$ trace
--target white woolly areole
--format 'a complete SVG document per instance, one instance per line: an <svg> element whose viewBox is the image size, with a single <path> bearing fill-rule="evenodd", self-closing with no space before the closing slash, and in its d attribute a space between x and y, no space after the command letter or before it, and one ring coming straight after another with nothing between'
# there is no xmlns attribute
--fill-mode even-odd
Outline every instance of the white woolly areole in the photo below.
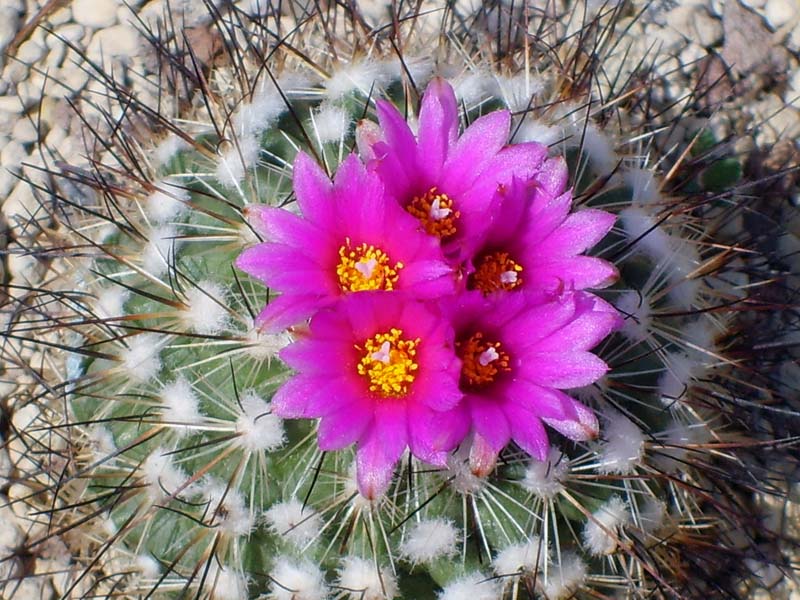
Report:
<svg viewBox="0 0 800 600"><path fill-rule="evenodd" d="M267 597L270 600L324 600L329 597L327 587L322 573L319 568L308 561L300 561L281 556L277 559L270 573L271 582L270 591Z"/></svg>
<svg viewBox="0 0 800 600"><path fill-rule="evenodd" d="M112 433L105 427L98 424L90 427L87 432L89 443L94 461L98 461L103 460L115 453L117 449Z"/></svg>
<svg viewBox="0 0 800 600"><path fill-rule="evenodd" d="M205 581L205 586L210 595L210 600L245 600L248 598L247 587L247 582L243 574L229 567L224 566L219 567L213 562L208 571Z"/></svg>
<svg viewBox="0 0 800 600"><path fill-rule="evenodd" d="M659 191L657 182L653 171L641 168L630 168L624 174L624 182L632 191L632 199L634 203L646 205L656 204L661 198Z"/></svg>
<svg viewBox="0 0 800 600"><path fill-rule="evenodd" d="M309 506L304 507L299 500L293 498L289 501L274 503L264 514L264 519L271 531L299 548L301 548L313 540L322 529L322 520L320 515Z"/></svg>
<svg viewBox="0 0 800 600"><path fill-rule="evenodd" d="M312 117L314 130L319 141L322 144L341 141L349 132L352 122L349 114L344 108L328 102L324 102L318 111L312 112Z"/></svg>
<svg viewBox="0 0 800 600"><path fill-rule="evenodd" d="M241 136L238 140L238 144L231 144L219 157L219 161L215 173L216 179L225 186L231 188L237 187L240 181L244 178L246 170L255 166L260 154L260 147L259 142L254 136Z"/></svg>
<svg viewBox="0 0 800 600"><path fill-rule="evenodd" d="M521 485L536 496L544 500L551 500L564 489L563 483L569 470L569 460L557 447L551 447L546 461L540 461L533 459L528 463Z"/></svg>
<svg viewBox="0 0 800 600"><path fill-rule="evenodd" d="M457 551L456 546L459 540L459 532L450 520L441 518L423 520L414 523L409 529L405 538L400 546L400 553L413 563L429 563L441 557L453 556Z"/></svg>
<svg viewBox="0 0 800 600"><path fill-rule="evenodd" d="M513 76L496 75L495 79L504 103L512 112L517 113L529 110L535 103L532 98L540 93L544 88L544 84L542 80L535 76L531 76L528 71L523 71Z"/></svg>
<svg viewBox="0 0 800 600"><path fill-rule="evenodd" d="M513 139L512 141L516 143L531 142L538 142L544 145L550 145L555 143L562 139L563 133L561 128L536 119L527 114L518 127L512 127Z"/></svg>
<svg viewBox="0 0 800 600"><path fill-rule="evenodd" d="M583 531L583 544L591 554L597 556L611 554L616 550L621 529L628 521L630 516L626 504L617 496L613 496L604 504L588 519Z"/></svg>
<svg viewBox="0 0 800 600"><path fill-rule="evenodd" d="M659 501L651 500L647 500L639 510L638 515L638 524L641 530L646 533L652 533L658 530L663 526L667 512L665 504Z"/></svg>
<svg viewBox="0 0 800 600"><path fill-rule="evenodd" d="M679 307L689 310L696 304L701 284L700 278L689 278L690 274L696 270L700 264L700 258L697 248L690 243L676 244L668 270L671 287L669 291L669 296Z"/></svg>
<svg viewBox="0 0 800 600"><path fill-rule="evenodd" d="M239 435L236 442L239 446L251 451L272 451L282 446L285 442L283 420L271 412L271 406L252 390L248 390L242 396L240 400L242 411L236 422L236 430Z"/></svg>
<svg viewBox="0 0 800 600"><path fill-rule="evenodd" d="M480 70L473 72L469 72L453 81L455 95L467 105L477 105L482 103L495 94L497 90L497 82L491 74Z"/></svg>
<svg viewBox="0 0 800 600"><path fill-rule="evenodd" d="M480 491L485 485L485 479L479 477L472 473L469 463L463 457L458 454L450 454L447 459L448 468L444 476L452 479L451 486L457 492L463 494L474 494ZM462 444L463 447L469 444Z"/></svg>
<svg viewBox="0 0 800 600"><path fill-rule="evenodd" d="M126 289L120 286L112 286L114 287L104 288L97 293L96 299L93 307L93 311L98 318L103 320L116 319L124 315L124 304L129 296L130 292Z"/></svg>
<svg viewBox="0 0 800 600"><path fill-rule="evenodd" d="M658 265L672 260L675 244L671 237L661 226L657 220L640 208L631 207L620 211L619 218L627 237L630 242L635 244L633 250L641 252Z"/></svg>
<svg viewBox="0 0 800 600"><path fill-rule="evenodd" d="M190 199L190 194L186 189L174 181L167 179L155 183L156 190L146 197L145 203L146 211L149 217L156 223L161 223L175 218L188 209L186 204Z"/></svg>
<svg viewBox="0 0 800 600"><path fill-rule="evenodd" d="M135 559L135 566L141 576L147 579L157 579L161 573L161 567L157 560L148 554L137 555Z"/></svg>
<svg viewBox="0 0 800 600"><path fill-rule="evenodd" d="M196 424L202 421L203 417L199 409L199 399L191 385L185 377L181 376L163 387L159 394L159 398L163 405L162 414L162 420L175 426ZM178 428L178 432L185 433L187 430Z"/></svg>
<svg viewBox="0 0 800 600"><path fill-rule="evenodd" d="M583 138L583 151L589 158L591 164L599 174L609 174L617 167L618 159L612 141L609 136L594 125L590 123L586 127L582 134ZM579 134L577 138L579 142L581 138Z"/></svg>
<svg viewBox="0 0 800 600"><path fill-rule="evenodd" d="M145 483L148 485L147 494L153 502L159 501L176 492L187 481L188 477L182 469L174 465L168 450L162 447L158 447L152 451L142 464L141 469ZM188 495L188 490L184 489L179 496Z"/></svg>
<svg viewBox="0 0 800 600"><path fill-rule="evenodd" d="M330 79L323 83L330 99L337 99L357 91L364 95L368 95L373 88L379 89L391 81L394 67L388 63L371 59L364 59L343 66L333 73Z"/></svg>
<svg viewBox="0 0 800 600"><path fill-rule="evenodd" d="M658 391L661 401L664 406L673 408L681 406L682 400L689 387L694 376L696 362L687 355L682 353L668 353L665 357L666 370L660 377L658 381Z"/></svg>
<svg viewBox="0 0 800 600"><path fill-rule="evenodd" d="M174 255L183 241L178 239L178 233L175 227L170 225L163 225L154 228L149 232L147 243L144 245L141 256L141 264L142 268L153 276L158 277L164 273L170 264L174 263Z"/></svg>
<svg viewBox="0 0 800 600"><path fill-rule="evenodd" d="M270 77L263 77L260 81L260 87L254 92L251 102L243 102L238 108L232 119L232 123L236 133L240 138L255 139L273 124L281 114L287 110L286 103Z"/></svg>
<svg viewBox="0 0 800 600"><path fill-rule="evenodd" d="M159 335L155 333L146 333L127 338L128 347L120 353L121 366L129 380L135 383L144 383L154 378L161 369L161 361L159 355L161 347L161 340Z"/></svg>
<svg viewBox="0 0 800 600"><path fill-rule="evenodd" d="M170 134L158 144L154 151L155 166L160 167L166 165L176 154L182 150L189 148L189 143L182 138L174 134Z"/></svg>
<svg viewBox="0 0 800 600"><path fill-rule="evenodd" d="M438 600L496 600L501 597L501 582L493 578L488 578L478 572L474 572L461 577L451 582L443 588L442 592L438 595Z"/></svg>
<svg viewBox="0 0 800 600"><path fill-rule="evenodd" d="M494 572L499 576L540 573L548 559L548 550L539 536L532 536L528 541L509 545L497 554L492 563Z"/></svg>
<svg viewBox="0 0 800 600"><path fill-rule="evenodd" d="M645 438L640 428L630 420L618 412L607 416L603 435L604 440L600 445L598 453L599 463L597 469L601 474L621 474L625 475L633 473L641 462L644 451Z"/></svg>
<svg viewBox="0 0 800 600"><path fill-rule="evenodd" d="M266 361L268 362L277 355L279 351L294 341L288 332L281 332L273 334L266 333L253 326L247 332L247 345L244 350L248 355L259 362Z"/></svg>
<svg viewBox="0 0 800 600"><path fill-rule="evenodd" d="M338 584L351 600L388 600L396 597L399 591L395 577L388 568L384 567L378 571L374 563L368 560L358 557L345 557L342 562L342 566L339 571L339 577Z"/></svg>
<svg viewBox="0 0 800 600"><path fill-rule="evenodd" d="M216 282L205 280L199 282L193 287L185 291L186 308L182 315L184 320L194 332L204 335L212 335L221 332L227 324L228 314L224 306L225 288Z"/></svg>
<svg viewBox="0 0 800 600"><path fill-rule="evenodd" d="M217 526L218 530L231 536L243 536L249 534L254 525L254 518L242 494L232 485L214 478L210 477L203 484L201 488L202 496L209 506L209 514L214 513L213 523Z"/></svg>
<svg viewBox="0 0 800 600"><path fill-rule="evenodd" d="M548 568L547 576L544 580L543 587L543 593L548 600L559 600L572 597L576 591L585 581L587 574L587 569L585 563L577 556L573 554L562 554L560 563L551 563Z"/></svg>
<svg viewBox="0 0 800 600"><path fill-rule="evenodd" d="M632 291L627 291L619 296L615 303L616 308L622 313L624 319L621 331L624 335L633 341L639 342L643 342L649 338L649 331L652 323L650 306L645 296Z"/></svg>

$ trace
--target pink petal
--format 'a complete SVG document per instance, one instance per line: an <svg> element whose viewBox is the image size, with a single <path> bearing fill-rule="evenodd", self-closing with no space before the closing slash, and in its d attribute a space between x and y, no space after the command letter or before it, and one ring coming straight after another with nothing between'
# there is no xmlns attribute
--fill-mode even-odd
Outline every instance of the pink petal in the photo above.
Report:
<svg viewBox="0 0 800 600"><path fill-rule="evenodd" d="M514 404L506 404L505 412L511 427L511 436L518 445L529 454L541 461L545 460L549 453L549 444L547 434L540 420Z"/></svg>
<svg viewBox="0 0 800 600"><path fill-rule="evenodd" d="M494 449L478 432L473 437L469 455L469 464L472 474L478 477L487 477L495 468L499 452Z"/></svg>
<svg viewBox="0 0 800 600"><path fill-rule="evenodd" d="M438 260L418 260L405 265L399 275L398 288L413 291L415 298L426 299L452 294L455 289L455 277L451 268L445 262Z"/></svg>
<svg viewBox="0 0 800 600"><path fill-rule="evenodd" d="M312 292L319 295L328 294L337 294L338 290L331 276L325 271L323 266L307 255L301 253L296 249L282 244L264 243L244 251L235 261L235 266L267 284L271 288L283 292L307 293Z"/></svg>
<svg viewBox="0 0 800 600"><path fill-rule="evenodd" d="M458 136L458 107L453 89L443 78L435 77L428 85L424 94L419 117L418 140L418 146L419 156L423 159L419 165L431 179L438 180L449 149L455 144Z"/></svg>
<svg viewBox="0 0 800 600"><path fill-rule="evenodd" d="M265 241L285 244L304 248L309 242L316 242L327 237L327 234L307 221L285 209L264 205L248 205L244 210L246 219L256 232L263 237Z"/></svg>
<svg viewBox="0 0 800 600"><path fill-rule="evenodd" d="M368 162L374 160L376 156L373 146L377 143L383 140L381 128L378 124L362 118L357 124L355 132L356 143L359 153L364 161Z"/></svg>
<svg viewBox="0 0 800 600"><path fill-rule="evenodd" d="M564 421L551 419L543 419L545 423L569 439L576 441L584 441L596 438L599 431L599 425L596 417L593 411L584 405L572 399L573 404L576 414L576 418Z"/></svg>
<svg viewBox="0 0 800 600"><path fill-rule="evenodd" d="M359 444L357 450L357 475L360 493L366 498L373 500L384 494L390 485L395 466L406 446L408 440L405 408L404 403L388 401L376 404L373 424Z"/></svg>
<svg viewBox="0 0 800 600"><path fill-rule="evenodd" d="M343 405L347 405L352 399L340 381L332 381L322 377L296 375L283 384L275 393L272 399L272 409L275 414L283 418L315 418L321 416L320 408L324 412L334 410Z"/></svg>
<svg viewBox="0 0 800 600"><path fill-rule="evenodd" d="M415 168L417 161L417 143L406 121L393 104L384 100L377 100L377 114L387 145L391 150L406 167L407 173L409 168Z"/></svg>
<svg viewBox="0 0 800 600"><path fill-rule="evenodd" d="M583 252L592 247L606 235L613 225L616 219L615 215L600 210L584 209L569 215L563 223L544 240L540 243L539 250L542 254L550 256L572 256Z"/></svg>
<svg viewBox="0 0 800 600"><path fill-rule="evenodd" d="M318 442L320 449L328 451L341 449L354 443L361 439L367 427L373 419L370 403L357 399L350 403L338 406L335 410L328 411L326 415L322 417L318 429Z"/></svg>
<svg viewBox="0 0 800 600"><path fill-rule="evenodd" d="M311 222L327 228L333 220L333 201L331 196L332 184L329 178L313 159L303 152L299 152L295 160L293 170L293 187L301 210L304 217Z"/></svg>
<svg viewBox="0 0 800 600"><path fill-rule="evenodd" d="M463 406L451 411L438 411L430 410L424 406L415 404L408 407L409 445L414 456L428 463L442 467L446 467L447 453L462 441L469 429L469 417Z"/></svg>
<svg viewBox="0 0 800 600"><path fill-rule="evenodd" d="M536 175L535 180L540 188L540 192L543 196L548 197L556 196L563 193L568 182L569 174L566 160L561 156L557 156L546 160Z"/></svg>
<svg viewBox="0 0 800 600"><path fill-rule="evenodd" d="M558 352L566 348L574 350L589 350L620 326L620 316L614 312L607 312L588 310L582 310L575 320L574 320L546 339L542 340L535 345L536 352Z"/></svg>
<svg viewBox="0 0 800 600"><path fill-rule="evenodd" d="M527 355L525 361L521 366L521 375L540 386L562 389L581 387L593 383L602 377L608 370L607 365L598 357L588 352L572 351L563 348L561 352L544 352Z"/></svg>
<svg viewBox="0 0 800 600"><path fill-rule="evenodd" d="M493 397L485 398L469 393L465 398L470 411L474 430L484 438L486 442L494 451L499 453L509 441L511 433L508 421L503 411Z"/></svg>
<svg viewBox="0 0 800 600"><path fill-rule="evenodd" d="M490 163L496 156L508 139L510 125L510 113L504 110L494 112L479 118L466 129L451 152L444 167L441 182L442 189L448 193L456 195L474 182L477 177ZM492 178L495 173L486 173Z"/></svg>
<svg viewBox="0 0 800 600"><path fill-rule="evenodd" d="M288 294L272 299L256 317L255 324L259 329L267 333L277 333L310 317L313 313L331 303L336 299L312 295L302 295Z"/></svg>
<svg viewBox="0 0 800 600"><path fill-rule="evenodd" d="M551 260L546 259L540 264L528 270L527 284L534 288L538 286L546 285L550 286L555 278L559 280L561 286L577 290L581 290L589 288L602 288L612 284L618 279L619 273L614 265L602 259L581 255L573 257Z"/></svg>

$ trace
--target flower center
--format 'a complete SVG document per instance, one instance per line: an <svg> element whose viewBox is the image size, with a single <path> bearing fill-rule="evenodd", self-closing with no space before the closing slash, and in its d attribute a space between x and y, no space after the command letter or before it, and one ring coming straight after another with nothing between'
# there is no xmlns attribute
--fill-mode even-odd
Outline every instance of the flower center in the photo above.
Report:
<svg viewBox="0 0 800 600"><path fill-rule="evenodd" d="M488 342L484 340L482 332L477 332L465 341L456 343L457 352L462 361L461 379L462 385L473 388L481 388L495 381L500 372L509 372L511 369L509 365L509 355L501 348L501 342Z"/></svg>
<svg viewBox="0 0 800 600"><path fill-rule="evenodd" d="M368 381L370 391L383 398L401 398L407 394L411 385L415 379L419 366L416 361L417 347L420 342L419 338L409 340L401 338L403 331L393 327L389 332L377 334L364 342L363 348L357 345L354 347L361 352L362 356L357 368L358 373Z"/></svg>
<svg viewBox="0 0 800 600"><path fill-rule="evenodd" d="M471 278L471 285L485 294L500 290L510 291L521 285L523 281L520 275L523 270L522 266L509 257L508 253L498 251L483 256Z"/></svg>
<svg viewBox="0 0 800 600"><path fill-rule="evenodd" d="M398 272L404 267L403 262L396 262L394 266L390 266L390 258L384 251L374 246L363 243L353 248L350 238L346 238L345 244L338 249L339 261L336 271L341 289L346 292L353 292L371 290L393 290L399 278Z"/></svg>
<svg viewBox="0 0 800 600"><path fill-rule="evenodd" d="M421 196L415 196L405 210L418 219L423 225L428 234L443 238L453 235L456 231L455 221L460 217L460 211L453 211L453 200L445 194L437 192L437 188L433 187Z"/></svg>

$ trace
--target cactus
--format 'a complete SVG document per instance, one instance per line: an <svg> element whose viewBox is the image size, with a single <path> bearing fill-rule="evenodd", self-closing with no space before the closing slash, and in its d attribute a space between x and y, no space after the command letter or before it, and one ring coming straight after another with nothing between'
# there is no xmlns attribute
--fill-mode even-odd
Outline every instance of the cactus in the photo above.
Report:
<svg viewBox="0 0 800 600"><path fill-rule="evenodd" d="M205 63L171 31L147 30L164 65L165 105L147 106L96 66L108 97L86 105L93 113L85 161L60 156L48 163L49 183L38 188L41 209L25 230L31 254L51 262L45 283L27 290L8 315L6 356L29 349L30 393L6 404L14 435L8 446L15 468L5 510L28 508L29 531L16 533L4 564L7 595L13 594L25 554L57 573L59 597L263 597L279 600L426 598L709 597L742 595L746 581L781 565L768 530L753 513L754 490L781 498L780 474L792 464L780 419L795 414L770 403L786 394L748 330L755 326L781 331L782 301L768 299L775 276L741 220L750 207L730 144L715 140L708 123L690 114L691 97L673 103L656 89L647 65L627 62L623 29L637 18L626 4L599 7L578 24L574 15L529 14L511 5L477 10L449 4L438 11L403 9L387 27L370 28L356 8L299 9L291 15L208 6L211 28L223 41L225 54ZM571 392L600 416L599 438L576 442L555 434L546 460L537 460L510 443L487 473L471 464L467 439L437 468L406 454L384 496L361 495L351 448L324 453L317 445L315 420L283 420L272 411L272 396L292 375L277 355L298 335L293 329L268 333L254 321L271 291L232 266L242 251L260 241L245 217L247 207L264 204L294 209L292 163L302 150L332 175L355 146L356 122L375 122L375 99L388 99L414 124L424 84L436 73L454 84L464 125L500 107L513 111L512 142L539 141L567 160L575 204L616 214L616 226L590 253L615 264L619 281L596 293L620 311L623 326L595 350L611 369L597 384ZM57 558L65 544L72 559Z"/></svg>

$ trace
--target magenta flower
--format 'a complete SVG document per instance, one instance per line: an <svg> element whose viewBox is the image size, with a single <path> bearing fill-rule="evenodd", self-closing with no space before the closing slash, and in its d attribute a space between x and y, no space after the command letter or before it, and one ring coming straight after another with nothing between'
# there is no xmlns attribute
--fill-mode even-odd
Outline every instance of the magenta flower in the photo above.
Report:
<svg viewBox="0 0 800 600"><path fill-rule="evenodd" d="M357 474L360 492L370 500L383 494L389 485L395 464L408 446L415 457L435 465L445 466L447 453L462 440L469 426L464 410L453 410L463 396L458 387L460 364L453 349L453 333L448 321L430 308L397 292L366 292L347 296L330 309L320 311L311 319L309 335L284 349L280 357L298 373L277 391L272 402L275 413L284 418L319 418L318 443L322 450L335 450L357 443Z"/></svg>
<svg viewBox="0 0 800 600"><path fill-rule="evenodd" d="M585 209L569 214L572 202L571 193L565 190L567 179L567 167L561 157L547 160L539 173L527 182L516 179L509 185L498 190L491 211L484 218L495 217L487 231L485 238L474 246L471 272L468 279L468 287L487 294L501 290L543 290L599 288L611 284L618 276L616 268L605 260L581 254L599 242L609 231L615 220L615 215L595 209Z"/></svg>
<svg viewBox="0 0 800 600"><path fill-rule="evenodd" d="M418 218L424 230L442 240L447 256L460 259L464 241L482 237L486 224L486 215L498 186L510 184L513 177L527 179L538 171L547 155L547 148L541 144L529 143L506 146L510 129L510 113L504 110L491 113L476 120L459 136L458 106L452 87L442 78L434 78L425 91L420 108L418 135L414 135L403 117L391 103L378 99L377 110L380 127L362 121L357 132L358 147L369 168L378 174L391 195L411 214Z"/></svg>
<svg viewBox="0 0 800 600"><path fill-rule="evenodd" d="M437 242L417 230L417 222L385 195L380 179L368 171L355 155L349 155L340 166L332 183L312 158L300 152L294 164L294 189L302 217L283 209L265 206L248 206L247 216L251 226L268 241L245 250L236 261L236 266L282 294L267 305L258 317L257 324L268 331L278 331L309 317L316 311L351 293L372 290L403 290L418 298L434 298L453 291L454 279Z"/></svg>
<svg viewBox="0 0 800 600"><path fill-rule="evenodd" d="M583 292L567 292L556 295L525 292L486 298L478 292L467 292L447 302L444 311L451 316L455 331L456 351L462 362L460 385L477 443L485 446L496 456L511 439L538 460L546 460L549 446L543 422L572 440L585 440L595 437L598 431L597 419L591 410L560 390L588 385L603 377L608 367L602 360L589 351L621 323L616 310L603 300Z"/></svg>

